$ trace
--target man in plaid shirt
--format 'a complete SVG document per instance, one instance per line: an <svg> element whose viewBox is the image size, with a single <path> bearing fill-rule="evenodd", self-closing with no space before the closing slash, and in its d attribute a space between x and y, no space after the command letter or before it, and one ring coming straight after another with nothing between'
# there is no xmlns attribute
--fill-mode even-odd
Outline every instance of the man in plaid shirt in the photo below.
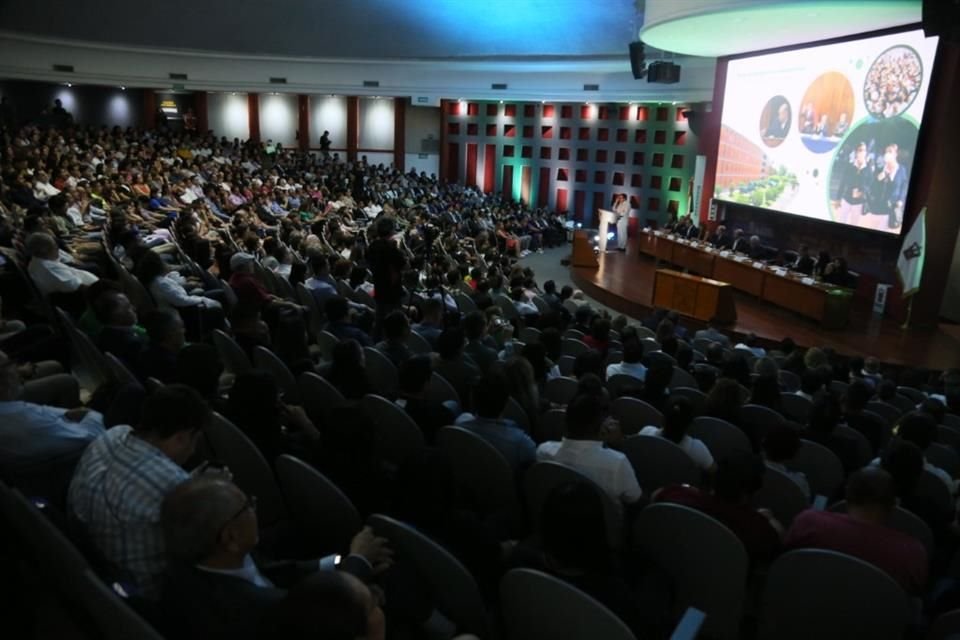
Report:
<svg viewBox="0 0 960 640"><path fill-rule="evenodd" d="M194 452L198 436L209 421L211 413L207 404L197 392L185 385L168 385L156 391L144 401L140 423L135 427L124 425L114 427L94 441L85 451L75 471L68 493L68 510L86 529L93 542L122 579L128 580L145 598L156 598L159 594L159 579L166 566L164 539L160 524L161 505L165 496L190 476L181 466Z"/></svg>

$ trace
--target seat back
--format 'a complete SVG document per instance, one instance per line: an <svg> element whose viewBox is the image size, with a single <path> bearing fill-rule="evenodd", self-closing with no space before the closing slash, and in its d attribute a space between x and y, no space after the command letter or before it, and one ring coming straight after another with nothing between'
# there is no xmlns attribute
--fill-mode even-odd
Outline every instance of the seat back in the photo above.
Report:
<svg viewBox="0 0 960 640"><path fill-rule="evenodd" d="M141 384L136 377L123 362L112 353L108 352L104 354L106 362L110 368L112 378L121 385L134 384Z"/></svg>
<svg viewBox="0 0 960 640"><path fill-rule="evenodd" d="M960 455L951 447L945 444L933 443L925 450L924 455L928 462L937 467L942 469L955 478L960 474Z"/></svg>
<svg viewBox="0 0 960 640"><path fill-rule="evenodd" d="M514 397L508 397L502 416L505 419L512 420L519 427L530 435L532 427L530 419L526 411Z"/></svg>
<svg viewBox="0 0 960 640"><path fill-rule="evenodd" d="M462 406L459 395L454 387L444 378L438 372L433 372L431 378L428 382L424 391L425 397L429 400L441 403L455 403L458 407Z"/></svg>
<svg viewBox="0 0 960 640"><path fill-rule="evenodd" d="M664 421L662 413L654 407L646 402L633 397L621 397L614 400L610 406L610 414L619 421L624 434L636 434L645 426L663 427Z"/></svg>
<svg viewBox="0 0 960 640"><path fill-rule="evenodd" d="M760 639L796 640L820 637L828 630L830 637L843 638L902 639L909 614L908 598L898 584L881 570L859 559L833 551L817 549L801 549L781 555L770 568L761 598Z"/></svg>
<svg viewBox="0 0 960 640"><path fill-rule="evenodd" d="M559 637L568 640L593 640L599 638L606 640L634 640L634 636L628 627L612 612L593 598L562 580L541 572L530 569L515 569L508 572L501 581L500 590L501 611L504 619L507 640L552 640Z"/></svg>
<svg viewBox="0 0 960 640"><path fill-rule="evenodd" d="M835 453L826 447L817 443L806 440L801 440L801 445L796 455L787 465L791 469L803 472L807 479L811 490L814 495L823 495L829 498L837 494L845 482L845 473L841 462Z"/></svg>
<svg viewBox="0 0 960 640"><path fill-rule="evenodd" d="M252 369L253 367L248 356L232 337L221 330L215 329L213 332L213 340L219 356L224 365L224 369L229 373L235 375L239 375Z"/></svg>
<svg viewBox="0 0 960 640"><path fill-rule="evenodd" d="M348 403L339 390L324 378L312 372L303 372L298 381L298 387L304 408L309 416L315 420L327 418L332 410L340 408Z"/></svg>
<svg viewBox="0 0 960 640"><path fill-rule="evenodd" d="M411 330L408 334L405 343L413 354L429 354L434 350L426 338L416 332Z"/></svg>
<svg viewBox="0 0 960 640"><path fill-rule="evenodd" d="M566 412L561 409L551 409L543 414L538 421L534 436L534 440L538 442L551 441L558 441L562 440L564 432L566 419Z"/></svg>
<svg viewBox="0 0 960 640"><path fill-rule="evenodd" d="M932 624L930 630L927 635L927 640L957 640L960 636L960 609L955 609L939 616Z"/></svg>
<svg viewBox="0 0 960 640"><path fill-rule="evenodd" d="M882 402L876 401L872 401L867 403L863 409L879 416L889 425L893 425L899 420L901 413L899 409L892 405Z"/></svg>
<svg viewBox="0 0 960 640"><path fill-rule="evenodd" d="M898 386L897 389L898 394L905 397L913 402L914 406L923 402L926 398L926 394L922 391L913 387L903 386Z"/></svg>
<svg viewBox="0 0 960 640"><path fill-rule="evenodd" d="M562 355L558 360L557 365L562 376L573 376L576 361L575 357L567 355Z"/></svg>
<svg viewBox="0 0 960 640"><path fill-rule="evenodd" d="M300 540L306 544L305 552L319 556L343 552L349 548L351 539L363 527L359 512L347 496L329 479L311 466L293 456L281 454L276 461L277 478L290 515L297 528Z"/></svg>
<svg viewBox="0 0 960 640"><path fill-rule="evenodd" d="M270 373L276 382L279 389L284 395L284 401L291 404L298 404L300 396L297 381L285 363L273 352L263 346L256 346L253 353L255 366Z"/></svg>
<svg viewBox="0 0 960 640"><path fill-rule="evenodd" d="M780 369L778 373L778 378L781 388L784 392L791 393L798 391L801 387L801 378L795 373L791 371Z"/></svg>
<svg viewBox="0 0 960 640"><path fill-rule="evenodd" d="M458 633L471 633L483 638L488 636L489 624L481 593L472 575L455 557L431 539L408 525L386 516L375 513L367 521L377 535L387 538L395 551L398 561L411 562L420 577L428 586L433 595L438 610L455 624Z"/></svg>
<svg viewBox="0 0 960 640"><path fill-rule="evenodd" d="M500 309L504 318L511 321L518 318L519 315L512 299L504 294L499 294L494 296L494 302Z"/></svg>
<svg viewBox="0 0 960 640"><path fill-rule="evenodd" d="M885 523L887 527L894 529L914 538L921 542L927 551L928 559L932 559L935 549L935 539L932 531L925 521L910 511L899 506L896 506ZM839 501L829 507L829 511L839 513L847 513L847 501Z"/></svg>
<svg viewBox="0 0 960 640"><path fill-rule="evenodd" d="M766 468L761 488L753 497L753 505L756 507L769 509L784 528L788 528L796 516L810 505L800 486L786 474L776 469Z"/></svg>
<svg viewBox="0 0 960 640"><path fill-rule="evenodd" d="M781 393L780 399L783 415L787 418L795 421L803 425L807 425L812 408L812 402L808 399L795 393L785 391Z"/></svg>
<svg viewBox="0 0 960 640"><path fill-rule="evenodd" d="M461 314L466 314L478 310L477 306L473 299L467 294L460 292L455 292L453 296L457 304Z"/></svg>
<svg viewBox="0 0 960 640"><path fill-rule="evenodd" d="M361 406L375 428L375 453L380 460L391 466L398 466L410 455L416 451L425 447L423 434L416 423L399 406L379 395L368 394L361 401Z"/></svg>
<svg viewBox="0 0 960 640"><path fill-rule="evenodd" d="M311 336L318 336L323 329L324 319L325 319L324 310L320 308L315 298L310 290L302 283L298 283L295 288L296 296L299 304L308 308L308 329Z"/></svg>
<svg viewBox="0 0 960 640"><path fill-rule="evenodd" d="M322 359L329 362L333 360L333 351L337 344L339 344L340 340L337 336L327 331L319 331L316 335L316 342L319 348Z"/></svg>
<svg viewBox="0 0 960 640"><path fill-rule="evenodd" d="M700 473L692 458L676 444L660 436L635 435L624 440L622 450L630 461L644 494L649 495L658 489L668 485L681 484L699 485Z"/></svg>
<svg viewBox="0 0 960 640"><path fill-rule="evenodd" d="M240 489L249 495L256 495L258 502L258 517L261 527L273 525L286 517L286 511L280 490L269 464L255 444L235 425L228 419L218 413L214 413L210 424L205 431L206 438L217 459L226 464L233 475L233 481Z"/></svg>
<svg viewBox="0 0 960 640"><path fill-rule="evenodd" d="M776 428L784 425L784 418L777 412L765 406L753 404L746 404L741 409L741 417L740 424L743 428L750 438L752 443L756 445L762 442L766 434Z"/></svg>
<svg viewBox="0 0 960 640"><path fill-rule="evenodd" d="M481 437L468 430L450 425L440 430L437 435L437 444L450 458L457 483L475 503L479 505L487 514L502 514L515 527L521 525L522 513L514 473L507 460L498 450Z"/></svg>
<svg viewBox="0 0 960 640"><path fill-rule="evenodd" d="M545 387L545 395L548 400L554 404L563 405L569 404L576 394L578 386L578 381L574 378L565 376L548 380Z"/></svg>
<svg viewBox="0 0 960 640"><path fill-rule="evenodd" d="M595 488L601 496L604 506L604 513L608 539L613 548L621 547L623 537L623 518L622 507L590 478L570 466L554 462L543 461L535 463L525 471L523 482L523 491L531 530L538 531L541 524L541 512L547 498L556 487L570 482L585 483Z"/></svg>
<svg viewBox="0 0 960 640"><path fill-rule="evenodd" d="M519 339L526 344L539 343L541 333L539 329L532 327L523 327L519 333Z"/></svg>
<svg viewBox="0 0 960 640"><path fill-rule="evenodd" d="M612 398L616 398L623 394L626 390L635 389L642 387L643 383L639 378L625 374L615 374L607 379L607 388L610 393Z"/></svg>
<svg viewBox="0 0 960 640"><path fill-rule="evenodd" d="M673 373L669 385L669 389L675 389L683 387L688 388L697 388L697 382L691 373L677 366L673 366Z"/></svg>
<svg viewBox="0 0 960 640"><path fill-rule="evenodd" d="M584 333L576 329L570 329L566 330L563 334L562 339L573 339L581 341L585 335Z"/></svg>
<svg viewBox="0 0 960 640"><path fill-rule="evenodd" d="M706 394L700 391L695 382L692 387L682 386L671 389L671 395L678 396L685 398L691 403L695 416L702 415L705 409L706 398Z"/></svg>
<svg viewBox="0 0 960 640"><path fill-rule="evenodd" d="M942 514L950 514L954 513L953 501L950 489L942 479L927 469L924 469L917 483L915 491L917 495L927 500L939 510Z"/></svg>
<svg viewBox="0 0 960 640"><path fill-rule="evenodd" d="M747 579L748 560L746 550L738 538L725 525L698 511L684 506L668 503L655 503L640 512L633 523L633 541L646 557L660 566L673 578L677 591L678 612L688 607L694 607L706 613L704 634L716 638L737 639Z"/></svg>
<svg viewBox="0 0 960 640"><path fill-rule="evenodd" d="M163 637L122 598L89 569L83 573L84 587L73 594L75 600L90 617L97 632L96 637L106 640L162 640Z"/></svg>
<svg viewBox="0 0 960 640"><path fill-rule="evenodd" d="M855 443L857 455L857 462L859 467L866 466L874 456L873 448L868 439L860 432L846 425L840 425L835 428L835 434L842 437L850 439Z"/></svg>
<svg viewBox="0 0 960 640"><path fill-rule="evenodd" d="M378 350L372 347L364 347L367 375L372 388L376 389L382 394L392 396L397 390L399 383L399 377L397 368L389 358Z"/></svg>
<svg viewBox="0 0 960 640"><path fill-rule="evenodd" d="M698 416L693 420L687 434L702 441L710 451L715 460L721 460L735 453L752 451L751 444L745 433L734 425L722 419L706 416Z"/></svg>
<svg viewBox="0 0 960 640"><path fill-rule="evenodd" d="M562 354L576 357L589 351L590 347L584 342L578 339L572 338L564 338L562 342Z"/></svg>

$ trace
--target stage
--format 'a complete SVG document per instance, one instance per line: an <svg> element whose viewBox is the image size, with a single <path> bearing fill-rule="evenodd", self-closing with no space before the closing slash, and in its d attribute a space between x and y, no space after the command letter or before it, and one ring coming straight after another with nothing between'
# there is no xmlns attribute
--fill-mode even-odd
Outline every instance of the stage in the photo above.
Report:
<svg viewBox="0 0 960 640"><path fill-rule="evenodd" d="M902 330L896 321L873 315L868 301L856 300L853 305L848 326L839 330L828 330L809 319L738 291L734 295L737 312L737 322L723 329L740 334L752 332L762 339L776 342L788 336L802 347L828 346L845 355L875 356L882 361L900 365L932 369L942 369L960 366L960 326L943 324L933 331ZM644 318L651 312L655 263L653 258L639 254L635 240L631 240L627 252L610 252L599 256L599 268L570 267L570 276L575 285L602 304L634 318ZM699 329L703 323L692 319L685 319L685 325Z"/></svg>

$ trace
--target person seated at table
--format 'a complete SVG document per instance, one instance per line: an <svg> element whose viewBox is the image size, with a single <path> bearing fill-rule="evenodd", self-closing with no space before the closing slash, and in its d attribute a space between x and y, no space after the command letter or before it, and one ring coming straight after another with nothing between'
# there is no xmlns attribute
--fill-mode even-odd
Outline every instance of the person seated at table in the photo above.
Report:
<svg viewBox="0 0 960 640"><path fill-rule="evenodd" d="M808 245L800 245L796 260L788 266L791 270L807 275L812 275L815 264L815 259L811 256Z"/></svg>
<svg viewBox="0 0 960 640"><path fill-rule="evenodd" d="M761 243L759 236L753 235L749 238L749 243L746 252L749 257L754 260L760 260L766 258L767 254L767 250Z"/></svg>
<svg viewBox="0 0 960 640"><path fill-rule="evenodd" d="M747 249L748 240L744 235L743 230L738 228L734 232L733 240L730 245L730 250L736 253L743 252Z"/></svg>
<svg viewBox="0 0 960 640"><path fill-rule="evenodd" d="M825 267L822 280L827 283L842 287L849 287L849 282L850 278L845 259L841 257L836 257Z"/></svg>
<svg viewBox="0 0 960 640"><path fill-rule="evenodd" d="M726 225L719 225L714 232L714 233L707 237L707 242L714 247L720 250L729 249L733 241L727 233Z"/></svg>

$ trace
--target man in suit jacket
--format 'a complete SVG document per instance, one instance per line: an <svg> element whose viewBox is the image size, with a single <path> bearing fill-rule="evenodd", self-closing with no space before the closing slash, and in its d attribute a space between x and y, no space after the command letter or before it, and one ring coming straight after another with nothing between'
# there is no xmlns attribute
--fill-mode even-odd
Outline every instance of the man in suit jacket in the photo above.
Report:
<svg viewBox="0 0 960 640"><path fill-rule="evenodd" d="M815 263L814 259L810 254L809 249L807 245L800 245L799 252L796 261L791 265L789 265L792 270L802 273L808 276L812 274Z"/></svg>
<svg viewBox="0 0 960 640"><path fill-rule="evenodd" d="M256 562L252 555L258 542L258 526L254 501L221 474L201 475L179 485L164 499L160 520L171 563L161 601L162 618L170 625L164 631L172 637L195 639L228 638L232 639L258 638L266 618L286 596L287 589L319 570L344 570L365 581L391 564L391 553L384 539L375 537L366 527L351 540L350 554L337 564L334 556L316 561L268 565Z"/></svg>
<svg viewBox="0 0 960 640"><path fill-rule="evenodd" d="M716 229L714 233L709 236L707 240L711 245L721 250L728 249L732 243L731 237L727 234L727 228L723 225L719 225Z"/></svg>
<svg viewBox="0 0 960 640"><path fill-rule="evenodd" d="M745 237L742 229L736 229L730 247L731 251L739 253L740 252L745 252L748 244L748 238Z"/></svg>

